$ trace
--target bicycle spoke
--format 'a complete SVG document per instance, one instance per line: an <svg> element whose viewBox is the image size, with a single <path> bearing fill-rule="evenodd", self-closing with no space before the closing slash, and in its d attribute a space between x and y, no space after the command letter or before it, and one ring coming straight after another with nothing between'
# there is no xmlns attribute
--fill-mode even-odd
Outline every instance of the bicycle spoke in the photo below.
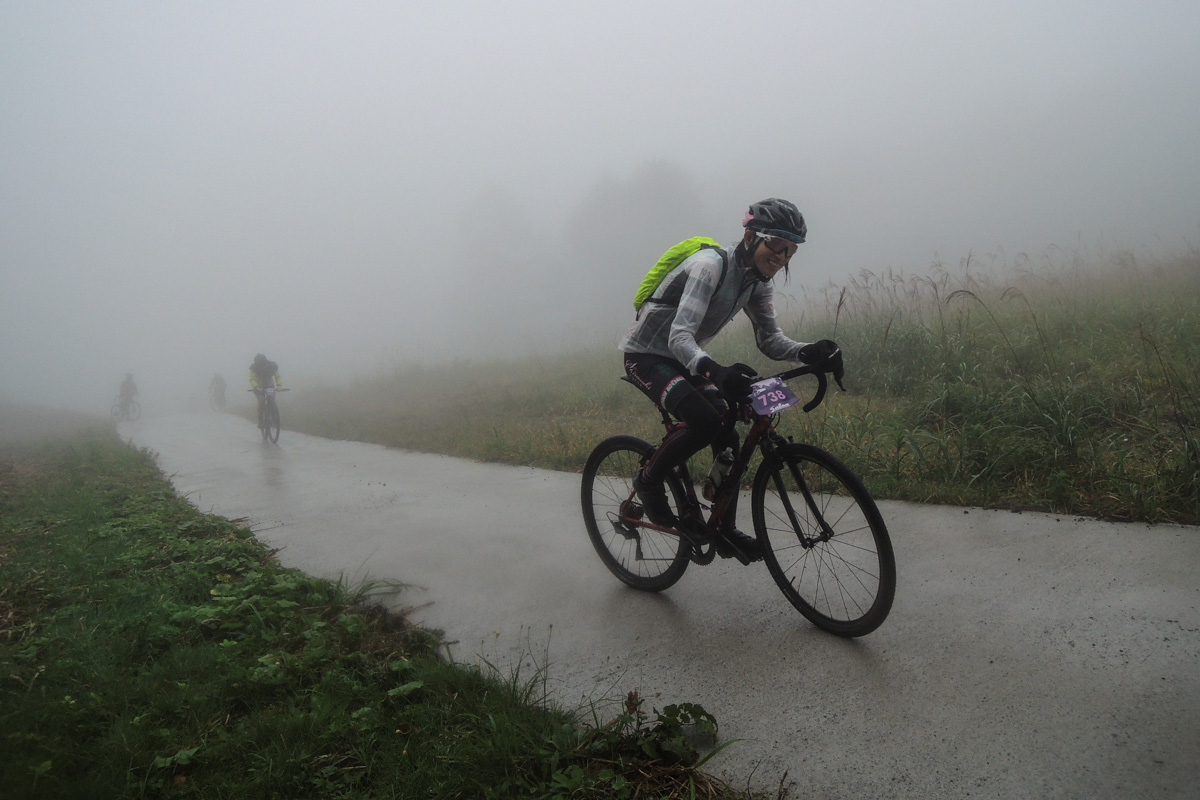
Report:
<svg viewBox="0 0 1200 800"><path fill-rule="evenodd" d="M755 481L753 499L756 531L766 546L764 556L773 577L793 605L818 626L844 636L858 636L875 629L888 614L894 593L894 561L886 529L869 495L851 471L824 451L806 445L793 445L783 450L779 462L765 465Z"/></svg>
<svg viewBox="0 0 1200 800"><path fill-rule="evenodd" d="M688 563L689 547L679 536L638 525L638 519L627 519L622 516L626 509L637 506L633 501L632 478L641 467L652 448L649 444L632 437L614 437L600 444L589 458L584 470L581 493L585 523L593 545L608 569L625 583L639 589L657 591L669 587L681 576Z"/></svg>

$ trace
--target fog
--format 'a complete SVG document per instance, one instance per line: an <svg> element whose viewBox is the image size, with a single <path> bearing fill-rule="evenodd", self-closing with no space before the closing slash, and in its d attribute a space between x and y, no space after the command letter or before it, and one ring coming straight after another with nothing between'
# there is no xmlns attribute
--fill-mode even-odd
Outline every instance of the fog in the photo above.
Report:
<svg viewBox="0 0 1200 800"><path fill-rule="evenodd" d="M1200 4L1193 2L826 3L770 2L377 2L45 2L0 5L0 399L104 412L126 371L135 374L147 413L202 401L211 374L223 372L236 396L256 351L278 361L285 383L297 388L357 379L410 363L466 362L598 346L613 347L630 319L635 286L662 250L684 237L703 234L731 243L749 202L776 195L798 203L810 227L785 290L795 295L871 268L922 272L933 263L1039 261L1055 253L1125 251L1144 258L1188 249L1200 237Z"/></svg>

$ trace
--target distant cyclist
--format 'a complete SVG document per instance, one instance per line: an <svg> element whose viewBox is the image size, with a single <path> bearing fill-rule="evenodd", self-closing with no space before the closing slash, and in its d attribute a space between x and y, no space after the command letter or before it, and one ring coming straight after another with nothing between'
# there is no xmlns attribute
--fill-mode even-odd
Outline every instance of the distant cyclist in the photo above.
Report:
<svg viewBox="0 0 1200 800"><path fill-rule="evenodd" d="M128 412L131 402L138 396L138 390L133 378L132 373L127 373L120 385L119 390L119 400L123 414Z"/></svg>
<svg viewBox="0 0 1200 800"><path fill-rule="evenodd" d="M220 373L215 373L210 381L208 388L212 405L215 409L219 410L224 408L226 400L226 381Z"/></svg>
<svg viewBox="0 0 1200 800"><path fill-rule="evenodd" d="M265 401L265 388L282 388L282 381L276 363L268 359L260 353L255 355L253 362L249 368L249 382L257 399L260 411Z"/></svg>
<svg viewBox="0 0 1200 800"><path fill-rule="evenodd" d="M728 447L738 450L739 438L732 426L722 430L721 422L729 400L747 397L756 370L742 363L722 367L702 348L741 311L751 320L758 349L770 359L798 361L809 364L827 361L840 373L840 351L831 339L809 344L794 341L782 333L775 316L772 278L787 266L806 236L806 224L795 204L773 197L750 206L743 220L744 234L738 245L722 249L703 249L687 258L664 278L620 343L627 375L652 400L687 425L669 435L634 480L634 489L650 520L659 526L676 524L663 483L667 474L705 446L712 445L714 455ZM718 553L727 557L739 552L750 560L761 557L759 542L735 528L735 505L729 506L716 541Z"/></svg>

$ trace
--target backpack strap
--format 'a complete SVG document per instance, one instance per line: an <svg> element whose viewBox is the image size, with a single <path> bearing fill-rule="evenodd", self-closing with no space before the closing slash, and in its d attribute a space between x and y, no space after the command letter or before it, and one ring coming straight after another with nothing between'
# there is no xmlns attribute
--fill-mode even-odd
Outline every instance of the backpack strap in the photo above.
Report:
<svg viewBox="0 0 1200 800"><path fill-rule="evenodd" d="M717 285L714 287L713 294L719 291L724 282L728 269L728 255L723 247L719 245L702 244L698 252L709 249L716 249L720 255L722 266ZM680 298L676 297L672 299L657 299L652 296L646 299L643 305L654 304L664 306L678 306Z"/></svg>

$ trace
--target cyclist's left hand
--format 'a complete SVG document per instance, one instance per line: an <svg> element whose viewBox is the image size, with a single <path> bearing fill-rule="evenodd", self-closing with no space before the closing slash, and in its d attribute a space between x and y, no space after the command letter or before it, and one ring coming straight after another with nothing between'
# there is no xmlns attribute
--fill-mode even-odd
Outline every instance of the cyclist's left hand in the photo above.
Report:
<svg viewBox="0 0 1200 800"><path fill-rule="evenodd" d="M808 365L820 364L839 352L839 348L834 341L827 339L802 346L798 352L799 360Z"/></svg>
<svg viewBox="0 0 1200 800"><path fill-rule="evenodd" d="M844 375L844 366L840 349L834 341L825 339L801 347L798 353L799 359L807 365L819 365L826 371L832 374L839 387L844 391L845 387L842 382Z"/></svg>

